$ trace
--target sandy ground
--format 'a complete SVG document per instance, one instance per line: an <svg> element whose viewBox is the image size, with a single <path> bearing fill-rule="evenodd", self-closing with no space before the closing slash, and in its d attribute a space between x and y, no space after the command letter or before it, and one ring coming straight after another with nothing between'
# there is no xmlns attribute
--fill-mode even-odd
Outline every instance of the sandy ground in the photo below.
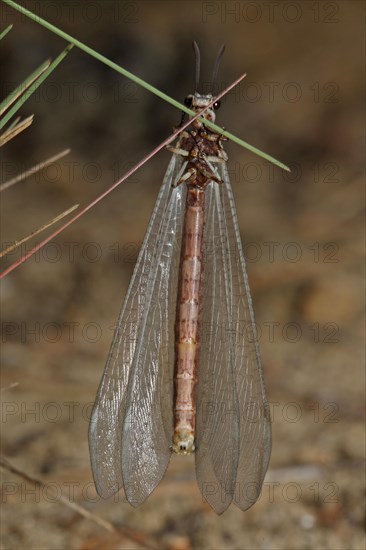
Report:
<svg viewBox="0 0 366 550"><path fill-rule="evenodd" d="M232 506L220 518L203 502L196 485L193 459L174 458L163 481L144 505L135 509L123 502L123 496L104 501L96 497L90 466L87 439L88 418L108 352L114 326L170 154L163 151L110 197L53 241L44 251L9 275L2 284L2 455L15 467L44 483L36 487L9 470L2 473L2 549L77 549L168 548L173 550L198 549L310 549L355 550L364 548L364 296L363 240L364 204L364 2L352 2L133 2L51 3L46 1L26 6L180 101L192 90L194 75L191 42L194 37L201 45L204 79L209 80L215 53L223 41L227 44L218 83L221 88L245 71L249 74L243 84L227 97L219 113L219 123L242 138L293 167L289 176L234 144L228 142L229 165L260 336L260 345L273 421L273 452L260 501L245 514ZM3 148L2 182L70 146L71 153L55 165L2 193L2 243L8 243L29 233L74 203L86 204L164 138L181 117L178 111L75 48L39 92L22 107L22 117L35 113L33 126ZM63 40L6 7L1 29L13 22L15 27L3 43L2 97L46 59L57 56L65 46ZM64 504L61 495L115 526L113 533ZM3 265L9 265L19 254L13 254Z"/></svg>

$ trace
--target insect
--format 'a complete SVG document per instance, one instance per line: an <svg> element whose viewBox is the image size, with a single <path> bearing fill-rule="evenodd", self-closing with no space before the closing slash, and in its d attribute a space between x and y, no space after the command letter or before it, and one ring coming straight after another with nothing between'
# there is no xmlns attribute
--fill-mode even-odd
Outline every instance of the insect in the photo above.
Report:
<svg viewBox="0 0 366 550"><path fill-rule="evenodd" d="M196 478L203 497L219 515L233 502L242 510L249 508L259 496L269 460L271 445L271 425L261 366L250 294L233 196L226 166L227 156L223 148L223 137L196 119L187 130L182 131L174 147L169 147L173 154L165 175L119 318L104 373L100 384L90 422L89 439L92 470L98 494L106 499L123 487L127 501L135 507L144 502L164 476L172 453L195 454ZM214 97L196 92L186 97L185 103L196 113L211 103ZM207 120L214 122L219 103L215 104L202 115ZM199 47L194 43L196 55L196 91L200 72ZM222 46L215 63L214 81L223 50Z"/></svg>

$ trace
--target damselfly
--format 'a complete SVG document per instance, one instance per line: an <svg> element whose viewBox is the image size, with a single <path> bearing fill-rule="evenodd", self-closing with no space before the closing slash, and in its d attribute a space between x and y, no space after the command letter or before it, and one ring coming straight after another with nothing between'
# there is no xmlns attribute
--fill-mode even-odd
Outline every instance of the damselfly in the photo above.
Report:
<svg viewBox="0 0 366 550"><path fill-rule="evenodd" d="M209 129L197 119L181 134L175 147L168 147L173 153L146 234L118 322L92 414L89 435L91 461L96 488L100 496L107 498L123 488L128 502L136 507L148 497L163 477L172 454L195 454L196 476L203 498L220 514L233 502L244 511L258 499L269 461L271 442L271 429L268 403L266 399L252 307L233 196L226 166L227 156L222 145L223 137ZM195 113L209 105L214 96L195 93L186 98L185 102ZM216 103L203 114L205 119L215 122ZM199 77L199 51L196 45L196 91ZM214 76L223 51L222 47L215 63Z"/></svg>

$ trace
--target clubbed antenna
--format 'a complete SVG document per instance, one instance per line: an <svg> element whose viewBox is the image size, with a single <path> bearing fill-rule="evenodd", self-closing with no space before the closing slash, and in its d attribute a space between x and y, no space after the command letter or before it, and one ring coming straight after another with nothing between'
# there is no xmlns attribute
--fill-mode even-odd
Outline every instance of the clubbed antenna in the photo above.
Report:
<svg viewBox="0 0 366 550"><path fill-rule="evenodd" d="M212 92L213 94L215 90L218 71L221 59L225 50L225 44L223 44L220 48L217 54L214 66L212 77Z"/></svg>
<svg viewBox="0 0 366 550"><path fill-rule="evenodd" d="M193 42L193 47L195 54L195 62L196 60L195 69L195 91L199 90L198 89L199 82L200 76L200 51L198 46L195 40Z"/></svg>

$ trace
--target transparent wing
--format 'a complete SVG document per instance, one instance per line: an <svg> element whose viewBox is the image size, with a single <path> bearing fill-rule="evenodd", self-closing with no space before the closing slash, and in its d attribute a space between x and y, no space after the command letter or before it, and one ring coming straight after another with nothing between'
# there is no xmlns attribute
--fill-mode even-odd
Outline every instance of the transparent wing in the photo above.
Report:
<svg viewBox="0 0 366 550"><path fill-rule="evenodd" d="M234 498L235 504L244 511L256 502L260 492L269 461L271 449L271 424L269 406L267 401L260 357L253 311L240 235L232 191L226 166L223 166L221 176L223 183L221 190L221 198L226 222L227 234L230 249L229 260L231 274L232 288L231 296L232 302L232 330L235 337L235 381L240 417L240 444L238 468Z"/></svg>
<svg viewBox="0 0 366 550"><path fill-rule="evenodd" d="M205 192L204 262L204 285L201 324L201 339L198 374L196 428L196 469L197 481L203 496L217 513L222 513L232 501L239 454L239 418L236 401L233 347L230 343L230 333L226 334L228 329L230 306L228 299L230 295L230 282L225 265L227 258L227 243L225 237L224 219L221 204L218 198L218 183L211 182Z"/></svg>
<svg viewBox="0 0 366 550"><path fill-rule="evenodd" d="M94 480L99 494L106 499L122 487L129 502L136 506L144 501L160 481L169 462L173 417L174 327L181 238L185 199L185 186L170 188L181 167L181 159L174 155L167 170L135 268L115 332L109 355L92 414L89 432L89 443Z"/></svg>
<svg viewBox="0 0 366 550"><path fill-rule="evenodd" d="M266 397L252 307L234 202L226 166L218 168L223 184L210 184L210 192L207 196L207 214L205 230L205 273L203 310L202 343L199 367L197 445L196 467L199 484L204 497L218 513L223 512L232 500L241 510L246 510L257 500L267 468L271 449L271 429L269 409ZM209 414L202 414L208 403Z"/></svg>

